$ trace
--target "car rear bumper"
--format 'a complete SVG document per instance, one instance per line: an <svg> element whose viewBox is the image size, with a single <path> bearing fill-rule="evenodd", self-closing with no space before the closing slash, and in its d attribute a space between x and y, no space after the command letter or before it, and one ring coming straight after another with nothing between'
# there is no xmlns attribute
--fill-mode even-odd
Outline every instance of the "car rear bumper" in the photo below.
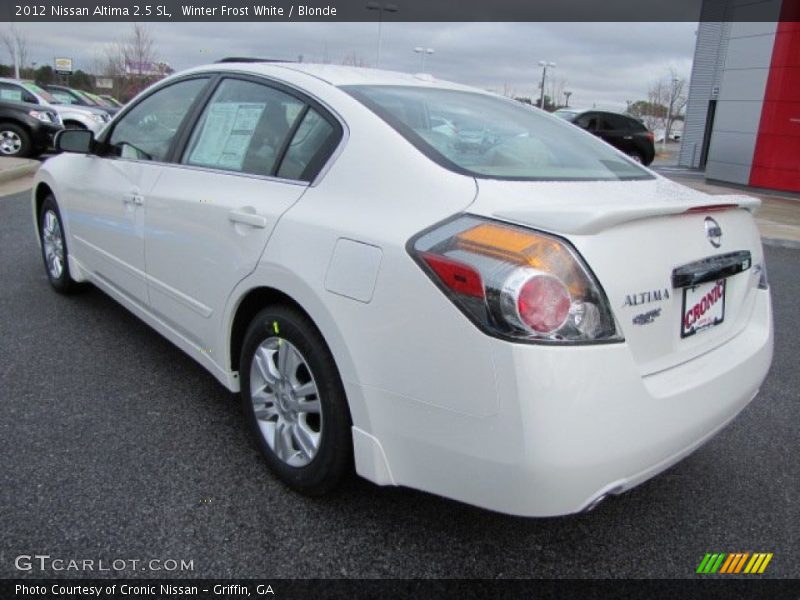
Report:
<svg viewBox="0 0 800 600"><path fill-rule="evenodd" d="M388 475L382 481L363 466L358 470L370 479L414 487L501 512L525 516L552 516L584 511L606 495L619 493L638 485L691 453L730 422L755 396L770 366L773 346L772 323L769 293L759 291L748 326L725 344L686 363L642 378L625 343L557 348L492 341L494 370L498 392L498 414L479 418L442 410L378 390L360 390L377 410L371 412L372 455L386 462L381 467ZM359 469L358 443L355 461Z"/></svg>

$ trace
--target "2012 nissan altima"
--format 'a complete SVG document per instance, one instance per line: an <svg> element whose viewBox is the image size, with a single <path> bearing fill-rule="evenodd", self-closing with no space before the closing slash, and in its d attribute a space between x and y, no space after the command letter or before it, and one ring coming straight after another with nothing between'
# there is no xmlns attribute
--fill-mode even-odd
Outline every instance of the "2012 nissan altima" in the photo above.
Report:
<svg viewBox="0 0 800 600"><path fill-rule="evenodd" d="M771 363L773 341L770 298L762 247L752 214L759 201L742 195L712 197L668 181L570 123L497 95L427 77L339 66L239 61L194 68L160 82L126 106L96 140L89 131L65 131L57 141L62 154L47 161L37 174L32 196L33 216L48 277L55 291L67 293L90 281L186 352L233 392L240 392L247 418L269 467L287 486L310 495L328 492L351 470L378 484L408 486L506 513L539 516L578 512L641 483L688 455L729 423L755 397Z"/></svg>

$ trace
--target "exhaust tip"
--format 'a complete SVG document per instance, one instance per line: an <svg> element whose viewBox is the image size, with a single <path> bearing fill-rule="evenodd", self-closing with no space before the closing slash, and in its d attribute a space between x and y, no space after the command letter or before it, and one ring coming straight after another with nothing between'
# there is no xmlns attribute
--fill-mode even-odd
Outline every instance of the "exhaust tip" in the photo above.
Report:
<svg viewBox="0 0 800 600"><path fill-rule="evenodd" d="M587 504L581 512L587 513L593 510L601 503L609 497L621 493L624 489L624 484L617 484L611 486L611 487L602 491L590 501Z"/></svg>

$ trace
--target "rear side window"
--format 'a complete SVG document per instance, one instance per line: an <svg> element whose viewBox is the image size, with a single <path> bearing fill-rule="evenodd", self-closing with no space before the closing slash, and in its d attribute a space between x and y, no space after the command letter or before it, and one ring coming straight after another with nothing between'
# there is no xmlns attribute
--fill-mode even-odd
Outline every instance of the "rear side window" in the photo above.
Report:
<svg viewBox="0 0 800 600"><path fill-rule="evenodd" d="M652 179L651 175L599 139L586 135L570 123L514 101L483 93L416 86L348 86L343 88L373 111L424 154L444 167L457 172L483 178L537 181L610 180Z"/></svg>
<svg viewBox="0 0 800 600"><path fill-rule="evenodd" d="M634 118L629 117L625 117L627 124L628 128L633 131L643 131L641 132L647 131L647 127L640 121Z"/></svg>
<svg viewBox="0 0 800 600"><path fill-rule="evenodd" d="M35 97L29 92L20 86L4 83L0 83L0 99L5 100L20 102L38 103Z"/></svg>
<svg viewBox="0 0 800 600"><path fill-rule="evenodd" d="M290 143L277 173L278 177L306 181L310 181L330 154L338 139L334 126L315 110L310 107L304 117Z"/></svg>
<svg viewBox="0 0 800 600"><path fill-rule="evenodd" d="M205 109L189 140L182 162L186 164L260 175L272 175L280 158L283 147L296 121L300 117L305 105L302 101L276 89L246 80L225 79L218 87Z"/></svg>

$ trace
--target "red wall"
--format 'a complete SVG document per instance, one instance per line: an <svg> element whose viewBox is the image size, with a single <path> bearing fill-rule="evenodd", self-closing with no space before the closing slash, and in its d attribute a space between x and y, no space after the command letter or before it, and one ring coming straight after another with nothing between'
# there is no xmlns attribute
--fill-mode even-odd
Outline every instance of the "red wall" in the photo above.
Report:
<svg viewBox="0 0 800 600"><path fill-rule="evenodd" d="M781 16L781 20L778 24L766 89L749 182L752 186L800 192L800 0L784 0Z"/></svg>

